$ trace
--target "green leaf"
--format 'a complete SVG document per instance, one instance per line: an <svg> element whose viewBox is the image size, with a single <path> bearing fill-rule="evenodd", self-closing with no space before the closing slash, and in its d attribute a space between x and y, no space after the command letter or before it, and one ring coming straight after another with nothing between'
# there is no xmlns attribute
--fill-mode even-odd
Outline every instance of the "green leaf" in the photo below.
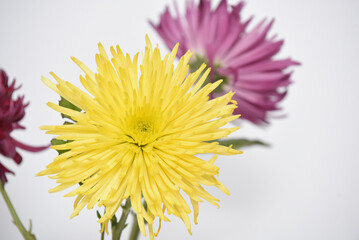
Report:
<svg viewBox="0 0 359 240"><path fill-rule="evenodd" d="M219 142L220 145L227 146L234 145L231 147L235 149L239 149L241 148L255 145L259 145L268 147L271 146L267 143L263 142L259 140L238 139L226 139L224 140L218 140L215 142Z"/></svg>
<svg viewBox="0 0 359 240"><path fill-rule="evenodd" d="M54 145L59 145L68 143L74 141L72 140L67 140L69 141L61 140L55 138L51 140L51 144ZM55 150L57 151L59 155L68 151L70 150Z"/></svg>
<svg viewBox="0 0 359 240"><path fill-rule="evenodd" d="M112 219L111 217L111 222L112 226L113 226L117 225L117 219L116 215L113 215Z"/></svg>
<svg viewBox="0 0 359 240"><path fill-rule="evenodd" d="M67 143L67 141L63 140L55 139L55 138L51 140L51 144L54 145L59 145ZM68 151L70 150L55 150L57 151L59 155Z"/></svg>
<svg viewBox="0 0 359 240"><path fill-rule="evenodd" d="M51 141L51 144L54 145L60 145L66 143L66 141L57 139L55 138L54 137Z"/></svg>
<svg viewBox="0 0 359 240"><path fill-rule="evenodd" d="M97 209L96 213L99 220L101 217L101 215Z"/></svg>
<svg viewBox="0 0 359 240"><path fill-rule="evenodd" d="M81 111L81 109L66 99L62 97L61 96L61 100L59 102L59 106L60 106L70 109L77 111ZM62 118L66 118L70 119L74 121L71 117L65 114L63 114L61 113ZM68 122L68 124L72 124L70 123Z"/></svg>

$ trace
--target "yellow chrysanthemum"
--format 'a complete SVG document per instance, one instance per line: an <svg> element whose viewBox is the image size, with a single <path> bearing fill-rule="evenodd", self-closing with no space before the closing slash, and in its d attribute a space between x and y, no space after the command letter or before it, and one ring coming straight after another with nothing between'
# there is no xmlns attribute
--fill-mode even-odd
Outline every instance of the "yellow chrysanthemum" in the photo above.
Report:
<svg viewBox="0 0 359 240"><path fill-rule="evenodd" d="M220 128L240 116L231 115L237 104L232 100L233 92L212 100L208 96L222 81L202 86L210 70L203 71L206 67L204 63L195 73L187 75L189 70L188 61L193 53L187 52L180 60L176 69L173 64L179 44L174 47L173 51L162 60L157 46L154 50L146 35L146 47L140 67L140 76L138 76L137 53L132 61L129 55L124 55L119 47L111 47L112 59L110 60L101 44L96 59L98 73L94 73L77 59L71 58L84 72L86 76L80 76L80 81L89 94L51 73L57 84L43 77L43 81L47 86L82 110L76 111L51 103L47 103L51 108L74 119L74 124L41 127L49 133L57 135L58 140L70 140L65 144L51 146L57 150L69 150L54 159L40 175L51 175L60 185L49 191L55 192L77 185L78 187L64 196L77 196L72 216L76 216L87 205L88 210L96 206L105 206L106 212L99 221L107 231L109 221L119 208L124 200L130 198L133 209L136 213L141 232L146 235L144 219L148 222L150 238L154 238L152 226L156 217L165 221L169 221L164 213L173 214L182 219L190 233L191 227L189 217L190 209L182 195L187 194L193 207L195 224L199 209L198 203L204 200L216 205L219 200L210 195L201 185L215 186L228 195L229 191L215 177L220 169L214 165L217 154L209 162L194 156L200 153L210 153L226 155L238 154L242 152L212 141L226 136L239 128ZM143 198L147 205L147 211L143 205Z"/></svg>

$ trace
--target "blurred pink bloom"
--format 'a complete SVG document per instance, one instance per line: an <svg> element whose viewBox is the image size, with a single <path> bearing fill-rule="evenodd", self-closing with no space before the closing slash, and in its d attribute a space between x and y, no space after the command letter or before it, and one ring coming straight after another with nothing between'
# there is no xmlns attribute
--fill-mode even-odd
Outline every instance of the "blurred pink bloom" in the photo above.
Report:
<svg viewBox="0 0 359 240"><path fill-rule="evenodd" d="M234 114L241 113L242 117L256 124L268 123L268 111L279 110L278 103L285 97L292 73L283 72L287 67L300 64L290 59L274 60L273 58L280 50L283 44L283 40L277 40L273 37L267 38L268 32L274 21L268 22L264 19L251 30L247 30L247 26L251 22L252 18L242 22L240 14L245 2L240 2L236 5L229 7L226 0L222 0L215 10L211 10L211 4L209 0L201 0L197 6L193 1L187 2L185 15L180 15L177 5L175 5L176 16L172 16L167 6L161 17L158 25L150 22L171 50L178 41L180 45L177 57L181 56L188 50L194 51L195 56L191 58L194 66L194 61L203 60L212 68L211 80L224 79L221 89L223 93L230 90L236 92L234 98L239 104Z"/></svg>
<svg viewBox="0 0 359 240"><path fill-rule="evenodd" d="M10 136L11 132L16 129L26 129L18 123L24 117L25 113L24 109L29 104L24 104L23 101L24 97L22 96L15 99L12 98L12 93L20 87L15 88L15 79L10 85L8 82L8 78L5 72L0 69L0 154L4 156L13 159L19 165L22 161L22 156L17 152L16 148L20 148L28 151L35 152L43 150L49 146L41 147L32 147L28 145L22 143L16 140ZM14 173L8 169L0 162L0 178L3 184L7 183L6 173Z"/></svg>

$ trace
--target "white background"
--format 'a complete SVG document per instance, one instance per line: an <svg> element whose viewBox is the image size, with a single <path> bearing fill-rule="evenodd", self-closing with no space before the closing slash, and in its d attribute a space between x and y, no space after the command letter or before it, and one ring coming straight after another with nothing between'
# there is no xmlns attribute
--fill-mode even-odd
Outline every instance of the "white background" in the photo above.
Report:
<svg viewBox="0 0 359 240"><path fill-rule="evenodd" d="M286 118L272 121L269 126L260 129L246 122L234 136L262 139L272 144L272 148L254 147L246 149L244 155L232 157L221 157L216 162L221 168L220 179L231 191L230 197L214 189L208 190L222 200L220 209L206 203L200 205L199 224L193 227L193 237L189 236L183 223L176 219L163 225L158 239L202 239L254 239L297 240L308 239L342 240L359 239L359 158L357 142L359 116L358 112L359 14L359 0L331 1L325 0L253 0L248 2L243 12L245 18L255 14L254 24L266 17L277 19L271 32L286 40L280 56L289 56L301 62L302 66L296 68L289 94L282 104ZM97 51L97 43L102 42L107 50L112 45L119 44L124 51L133 54L144 49L145 34L148 33L153 43L159 43L164 54L168 51L159 37L147 23L148 18L157 22L166 5L173 1L107 1L83 1L64 0L58 1L0 0L0 67L6 70L11 79L15 77L23 86L17 93L26 94L26 100L31 102L22 123L27 127L26 131L13 132L16 138L35 145L46 144L51 138L39 130L39 126L61 123L60 115L44 105L49 101L56 102L59 98L39 80L42 75L48 76L52 70L64 79L78 84L79 69L69 58L75 55L95 71L94 55ZM28 218L33 219L34 231L38 239L99 239L99 226L96 222L95 210L83 210L77 218L69 219L74 198L64 198L65 191L54 194L46 192L55 185L55 181L45 177L35 177L56 155L55 151L48 150L39 154L21 152L25 160L20 167L1 157L1 161L16 173L16 177L10 176L6 188L23 222L28 226ZM12 222L4 201L0 198L0 239L22 239Z"/></svg>

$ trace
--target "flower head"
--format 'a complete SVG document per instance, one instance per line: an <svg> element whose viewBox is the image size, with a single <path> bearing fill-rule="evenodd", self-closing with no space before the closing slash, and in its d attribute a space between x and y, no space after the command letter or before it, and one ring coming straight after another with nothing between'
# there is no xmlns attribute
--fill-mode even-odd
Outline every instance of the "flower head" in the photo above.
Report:
<svg viewBox="0 0 359 240"><path fill-rule="evenodd" d="M6 157L13 159L15 163L19 164L23 161L21 155L17 151L17 147L25 150L34 152L43 150L48 147L32 147L28 145L22 143L16 140L12 137L10 135L13 130L20 129L26 129L18 123L23 119L25 113L25 109L28 104L24 104L23 101L24 97L22 96L15 99L13 97L13 92L20 87L15 87L15 80L13 80L11 84L9 84L8 77L4 71L0 69L0 154ZM6 173L13 173L0 162L0 179L2 184L5 184L7 181Z"/></svg>
<svg viewBox="0 0 359 240"><path fill-rule="evenodd" d="M138 75L138 53L131 59L129 55L124 55L119 47L111 47L112 59L109 58L101 44L96 59L98 73L93 72L77 59L71 58L86 74L79 78L87 93L51 73L57 84L43 77L44 83L83 111L76 111L51 103L47 104L55 110L71 117L75 123L58 126L42 126L47 133L58 135L57 139L69 142L51 147L57 150L68 150L54 159L40 175L52 175L60 184L51 191L58 191L77 185L77 188L64 196L77 196L72 216L77 215L86 205L89 210L96 205L105 207L105 213L99 221L107 231L108 222L120 207L123 200L130 198L133 210L137 213L137 218L141 232L145 235L144 219L148 222L151 240L154 235L152 227L156 217L167 222L166 212L181 218L190 232L191 227L188 215L191 211L182 194L188 195L193 206L195 220L198 214L198 202L206 200L216 205L218 200L205 191L202 185L215 186L227 194L228 190L215 178L220 169L214 165L215 156L207 162L194 155L201 153L209 153L229 155L242 153L234 149L222 146L212 141L226 136L239 128L222 128L225 124L239 117L231 115L237 104L231 100L234 93L230 92L218 98L208 101L208 94L216 88L221 82L210 83L201 88L210 69L203 73L205 63L195 72L187 76L189 68L188 63L191 53L187 52L180 60L176 69L173 64L179 44L174 47L173 51L162 59L158 47L153 48L147 37L147 43ZM147 203L147 210L143 207L142 199Z"/></svg>
<svg viewBox="0 0 359 240"><path fill-rule="evenodd" d="M275 37L267 38L268 32L273 24L273 20L268 23L263 20L251 30L247 30L251 19L244 21L239 14L245 3L241 1L236 5L229 8L226 0L222 0L216 9L212 10L210 0L201 0L197 6L193 1L187 2L185 15L181 15L176 5L176 16L172 16L168 8L163 12L158 25L150 23L163 39L170 49L179 41L180 47L177 54L179 58L188 50L194 51L195 58L190 62L193 67L196 63L205 61L213 70L210 76L210 82L223 78L224 83L211 97L219 96L230 89L236 92L234 98L238 103L239 109L234 110L236 114L240 111L242 117L256 124L267 123L268 111L278 110L278 104L286 94L291 74L283 72L287 67L299 64L291 59L276 60L272 58L279 52L284 40L275 40Z"/></svg>

